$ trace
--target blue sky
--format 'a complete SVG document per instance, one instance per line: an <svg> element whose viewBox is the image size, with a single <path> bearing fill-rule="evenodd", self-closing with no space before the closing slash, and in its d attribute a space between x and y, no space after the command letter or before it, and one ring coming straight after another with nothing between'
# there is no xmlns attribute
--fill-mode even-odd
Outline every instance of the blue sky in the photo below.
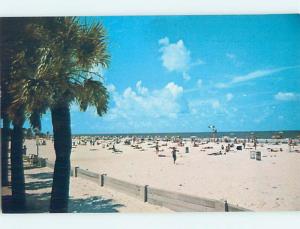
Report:
<svg viewBox="0 0 300 229"><path fill-rule="evenodd" d="M80 18L88 23L94 20L102 22L108 33L109 52L111 56L111 64L109 68L103 71L105 81L110 93L109 112L102 117L97 116L94 109L90 108L83 114L74 103L71 107L72 133L133 133L156 132L194 132L209 131L208 124L214 124L219 131L270 130L300 130L300 15L267 15L263 16L190 16L128 17L92 17ZM46 114L43 119L43 131L52 131L50 114Z"/></svg>

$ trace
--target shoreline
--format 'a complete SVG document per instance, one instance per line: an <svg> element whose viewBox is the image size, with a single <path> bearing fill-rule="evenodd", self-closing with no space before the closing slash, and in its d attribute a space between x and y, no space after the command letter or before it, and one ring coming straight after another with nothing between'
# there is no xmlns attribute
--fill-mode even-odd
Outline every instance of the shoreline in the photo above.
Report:
<svg viewBox="0 0 300 229"><path fill-rule="evenodd" d="M198 137L199 138L209 138L212 136L212 132L167 132L139 133L96 133L90 134L86 133L78 134L72 134L72 137L86 136L95 137L131 137L135 136L140 137L155 137L153 136L162 137L174 137L178 136L188 138L194 136ZM282 138L291 138L295 139L300 138L300 130L278 130L274 131L226 131L218 132L216 133L216 137L221 138L227 136L234 138L234 137L243 138L253 137L254 136L259 137L262 139L272 139L273 134L274 135L278 135L278 134L282 135Z"/></svg>

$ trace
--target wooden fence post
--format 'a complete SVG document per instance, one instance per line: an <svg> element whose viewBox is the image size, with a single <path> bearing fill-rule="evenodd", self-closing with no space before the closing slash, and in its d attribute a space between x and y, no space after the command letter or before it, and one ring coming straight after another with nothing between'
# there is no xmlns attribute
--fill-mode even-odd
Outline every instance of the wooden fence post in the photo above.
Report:
<svg viewBox="0 0 300 229"><path fill-rule="evenodd" d="M143 198L144 202L147 202L148 200L148 185L145 185L144 187L143 194Z"/></svg>
<svg viewBox="0 0 300 229"><path fill-rule="evenodd" d="M75 169L75 177L78 177L78 168L80 167L76 166Z"/></svg>
<svg viewBox="0 0 300 229"><path fill-rule="evenodd" d="M104 185L105 176L108 174L101 174L100 177L100 186L103 187Z"/></svg>
<svg viewBox="0 0 300 229"><path fill-rule="evenodd" d="M227 201L226 199L224 203L225 211L225 212L229 212L229 210Z"/></svg>

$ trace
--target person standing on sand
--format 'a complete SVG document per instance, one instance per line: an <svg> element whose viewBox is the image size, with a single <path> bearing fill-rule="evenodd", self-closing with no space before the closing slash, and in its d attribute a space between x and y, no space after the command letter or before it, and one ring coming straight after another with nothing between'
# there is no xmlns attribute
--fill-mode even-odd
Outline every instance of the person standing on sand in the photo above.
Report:
<svg viewBox="0 0 300 229"><path fill-rule="evenodd" d="M290 153L291 151L292 141L291 137L288 141L289 151Z"/></svg>
<svg viewBox="0 0 300 229"><path fill-rule="evenodd" d="M230 150L230 145L229 143L226 147L225 151L226 151L227 154Z"/></svg>
<svg viewBox="0 0 300 229"><path fill-rule="evenodd" d="M255 138L254 140L254 147L256 151L257 142Z"/></svg>
<svg viewBox="0 0 300 229"><path fill-rule="evenodd" d="M175 147L173 147L172 154L173 160L175 165L176 159L176 151L177 151Z"/></svg>
<svg viewBox="0 0 300 229"><path fill-rule="evenodd" d="M158 142L156 142L156 154L158 154L159 150Z"/></svg>

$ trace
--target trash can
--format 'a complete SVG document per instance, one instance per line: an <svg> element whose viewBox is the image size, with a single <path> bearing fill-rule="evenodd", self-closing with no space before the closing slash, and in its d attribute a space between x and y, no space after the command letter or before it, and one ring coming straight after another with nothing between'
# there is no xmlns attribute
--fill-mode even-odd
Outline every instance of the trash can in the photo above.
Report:
<svg viewBox="0 0 300 229"><path fill-rule="evenodd" d="M255 151L250 151L250 159L255 159Z"/></svg>
<svg viewBox="0 0 300 229"><path fill-rule="evenodd" d="M256 159L257 161L261 161L261 153L262 152L258 151L256 153Z"/></svg>
<svg viewBox="0 0 300 229"><path fill-rule="evenodd" d="M185 149L185 153L189 153L189 147L186 147Z"/></svg>

